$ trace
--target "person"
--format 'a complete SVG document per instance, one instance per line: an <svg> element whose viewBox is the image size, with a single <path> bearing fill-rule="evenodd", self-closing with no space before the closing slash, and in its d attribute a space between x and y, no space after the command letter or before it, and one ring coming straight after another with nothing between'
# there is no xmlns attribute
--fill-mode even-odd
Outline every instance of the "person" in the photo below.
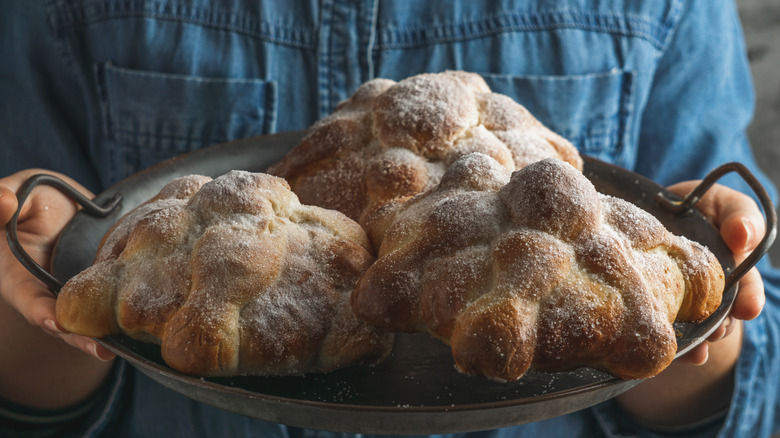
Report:
<svg viewBox="0 0 780 438"><path fill-rule="evenodd" d="M138 0L51 0L47 2L8 2L0 15L2 65L0 71L0 223L7 223L18 205L14 193L27 177L41 171L56 173L89 195L163 159L211 144L249 136L304 128L328 114L362 82L377 76L397 80L419 73L455 69L480 72L493 90L513 97L553 130L572 141L583 153L649 177L683 194L716 165L733 160L745 164L776 195L756 163L744 134L754 105L750 75L736 7L730 0L591 1L587 0L539 0L446 2L305 0L281 2ZM191 400L157 384L90 339L63 332L56 322L53 295L17 262L4 242L0 248L0 436L342 436L324 431L304 430L233 414ZM711 337L662 373L614 399L583 410L544 421L477 433L472 436L768 436L779 431L780 277L766 257L739 282L739 292L730 315ZM707 193L697 206L712 220L739 262L753 249L764 233L764 219L747 186L733 174ZM39 187L21 210L19 229L25 248L46 267L56 238L77 207L52 188Z"/></svg>

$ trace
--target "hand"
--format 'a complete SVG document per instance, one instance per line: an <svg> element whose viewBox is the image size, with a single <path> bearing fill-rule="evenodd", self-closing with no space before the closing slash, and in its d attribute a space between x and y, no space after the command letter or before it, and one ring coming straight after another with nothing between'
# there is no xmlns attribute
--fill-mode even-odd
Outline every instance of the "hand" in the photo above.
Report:
<svg viewBox="0 0 780 438"><path fill-rule="evenodd" d="M734 255L737 264L741 263L760 242L766 230L764 218L758 207L752 199L741 193L721 185L716 184L705 193L696 206L719 230L723 240ZM678 361L702 366L708 360L710 343L720 340L730 335L739 320L750 320L756 318L762 310L765 302L763 282L759 271L754 267L739 280L738 293L731 311L724 321L707 340L677 360ZM699 181L689 181L670 186L669 190L682 197L691 191Z"/></svg>
<svg viewBox="0 0 780 438"><path fill-rule="evenodd" d="M642 382L630 390L618 396L616 400L626 413L647 423L659 425L685 425L709 416L727 407L731 401L734 384L734 368L741 350L742 321L753 319L759 315L765 302L763 282L758 270L753 268L740 280L738 293L730 313L709 338L685 355L674 361L670 366L657 376ZM747 196L721 185L714 185L705 193L696 206L719 230L724 241L734 255L736 263L743 261L761 240L765 230L765 222L756 204ZM680 196L686 195L698 184L697 180L672 185L669 189Z"/></svg>
<svg viewBox="0 0 780 438"><path fill-rule="evenodd" d="M6 239L2 239L0 247L0 297L3 303L20 314L31 324L83 351L102 360L109 360L115 356L90 338L67 333L56 323L54 295L17 260L10 251ZM27 199L19 216L17 229L20 242L33 259L45 269L49 267L52 249L64 226L76 213L78 206L55 188L43 185L35 188ZM37 169L29 169L0 179L0 224L6 225L19 207L15 193L25 180L38 173L48 173L59 177L87 196L93 197L89 191L73 180L61 174Z"/></svg>

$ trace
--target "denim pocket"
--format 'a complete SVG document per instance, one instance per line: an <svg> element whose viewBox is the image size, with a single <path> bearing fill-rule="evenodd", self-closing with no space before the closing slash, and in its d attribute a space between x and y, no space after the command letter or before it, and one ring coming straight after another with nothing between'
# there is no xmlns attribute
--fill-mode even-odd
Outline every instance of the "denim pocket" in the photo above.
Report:
<svg viewBox="0 0 780 438"><path fill-rule="evenodd" d="M633 142L634 72L614 69L608 72L583 75L555 76L521 76L498 74L481 74L493 91L510 96L525 107L547 127L571 141L581 152L589 156L621 165L621 158L626 156L626 150Z"/></svg>
<svg viewBox="0 0 780 438"><path fill-rule="evenodd" d="M273 132L275 130L277 93L275 82L255 79L209 78L135 70L116 66L109 62L95 67L102 111L103 133L110 148L110 178L115 181L165 159L211 144Z"/></svg>

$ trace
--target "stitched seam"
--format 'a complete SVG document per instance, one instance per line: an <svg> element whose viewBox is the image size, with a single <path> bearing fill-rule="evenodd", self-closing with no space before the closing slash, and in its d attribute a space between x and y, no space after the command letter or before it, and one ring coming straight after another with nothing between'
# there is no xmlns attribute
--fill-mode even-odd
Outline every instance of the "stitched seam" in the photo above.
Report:
<svg viewBox="0 0 780 438"><path fill-rule="evenodd" d="M666 43L668 28L643 16L587 12L586 11L564 11L523 13L505 13L477 20L464 21L452 24L433 25L424 27L386 26L378 31L382 38L376 45L376 49L391 49L410 48L471 39L515 31L538 31L554 29L576 29L589 30L626 36L635 36L646 40L661 50Z"/></svg>
<svg viewBox="0 0 780 438"><path fill-rule="evenodd" d="M262 115L264 122L263 133L272 133L276 131L277 117L278 93L276 81L272 81L267 83L264 88L263 99L264 100L261 106L263 114Z"/></svg>
<svg viewBox="0 0 780 438"><path fill-rule="evenodd" d="M110 69L119 74L130 76L140 79L169 80L178 82L195 83L201 84L205 86L212 85L220 86L223 85L236 85L240 86L244 85L259 86L264 86L270 82L269 80L256 78L216 78L183 74L158 72L154 71L138 70L121 67L109 62L107 64Z"/></svg>
<svg viewBox="0 0 780 438"><path fill-rule="evenodd" d="M54 24L58 32L71 28L79 27L98 22L121 18L150 18L168 21L199 25L204 27L235 32L256 38L293 47L311 50L316 49L310 29L279 23L272 23L254 20L236 12L213 9L205 9L177 3L165 3L157 1L143 1L129 0L116 5L82 5L62 8Z"/></svg>
<svg viewBox="0 0 780 438"><path fill-rule="evenodd" d="M366 46L366 54L365 56L367 68L367 76L364 80L364 82L374 78L374 74L375 68L373 54L374 48L376 44L378 29L378 8L379 10L378 0L373 0L371 7L369 30L368 40Z"/></svg>
<svg viewBox="0 0 780 438"><path fill-rule="evenodd" d="M661 50L665 53L675 36L679 27L679 22L681 18L683 10L682 11L683 6L680 0L673 2L669 15L668 21L665 25L669 31L665 33L667 34L662 42Z"/></svg>
<svg viewBox="0 0 780 438"><path fill-rule="evenodd" d="M115 127L112 131L115 138L118 142L127 141L133 141L137 139L148 141L153 144L147 145L134 145L133 147L142 148L148 150L167 151L172 148L161 147L153 141L156 140L167 142L180 142L201 141L205 136L198 134L189 135L183 134L166 134L144 130L135 130ZM211 133L212 141L226 141L230 139L229 132L222 132L216 130ZM267 117L263 116L263 121L266 122Z"/></svg>
<svg viewBox="0 0 780 438"><path fill-rule="evenodd" d="M320 5L321 21L319 31L319 35L317 59L317 78L319 103L318 103L320 118L331 113L330 105L331 77L329 69L332 61L331 47L332 41L331 29L333 17L333 10L334 6L332 1L323 1Z"/></svg>
<svg viewBox="0 0 780 438"><path fill-rule="evenodd" d="M121 128L114 128L113 132L124 138L130 137L134 138L138 137L148 139L173 140L198 140L204 137L201 135L196 135L166 134Z"/></svg>
<svg viewBox="0 0 780 438"><path fill-rule="evenodd" d="M624 36L633 36L642 38L653 44L658 49L662 49L662 45L654 38L648 34L639 32L631 32L614 28L575 24L557 24L555 25L513 25L494 28L489 31L476 32L461 35L445 37L427 38L423 41L418 41L402 43L380 43L375 46L376 50L387 49L394 49L415 48L424 46L456 42L506 33L521 31L540 31L554 29L574 29L594 31L619 35Z"/></svg>

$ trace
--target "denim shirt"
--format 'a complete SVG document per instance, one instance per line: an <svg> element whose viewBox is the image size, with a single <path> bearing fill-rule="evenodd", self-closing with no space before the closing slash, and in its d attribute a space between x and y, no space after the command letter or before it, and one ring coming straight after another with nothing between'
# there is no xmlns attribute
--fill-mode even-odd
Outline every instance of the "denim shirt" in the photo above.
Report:
<svg viewBox="0 0 780 438"><path fill-rule="evenodd" d="M11 3L1 18L7 37L0 42L6 65L0 68L0 176L29 166L61 170L97 191L161 160L211 144L261 134L302 129L330 113L362 83L377 76L397 80L419 73L456 69L480 73L491 88L520 102L547 126L572 141L582 153L633 170L663 184L698 178L723 162L740 161L770 186L753 159L744 131L753 113L752 85L735 4L727 0L559 0L385 1L375 0L265 1L217 0L50 0ZM120 362L106 403L82 432L93 436L344 436L334 433L300 430L228 413L193 401L160 386ZM766 436L777 429L780 326L780 276L765 260L761 263L768 303L758 320L747 322L732 404L726 416L683 435ZM522 436L657 436L625 418L611 401L548 421L467 435L475 437ZM721 182L751 194L747 186L731 175Z"/></svg>

